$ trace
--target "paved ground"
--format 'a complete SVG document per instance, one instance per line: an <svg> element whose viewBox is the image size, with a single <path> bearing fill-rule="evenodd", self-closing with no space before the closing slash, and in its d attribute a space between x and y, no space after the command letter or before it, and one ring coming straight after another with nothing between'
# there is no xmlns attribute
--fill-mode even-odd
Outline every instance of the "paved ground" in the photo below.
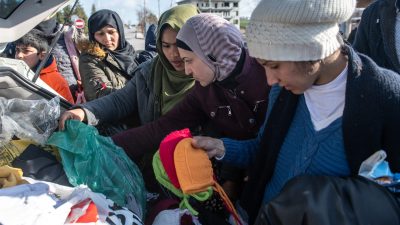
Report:
<svg viewBox="0 0 400 225"><path fill-rule="evenodd" d="M125 32L125 37L127 41L131 44L132 44L136 51L137 50L144 50L144 39L141 39L135 38L135 30L133 29L126 29Z"/></svg>

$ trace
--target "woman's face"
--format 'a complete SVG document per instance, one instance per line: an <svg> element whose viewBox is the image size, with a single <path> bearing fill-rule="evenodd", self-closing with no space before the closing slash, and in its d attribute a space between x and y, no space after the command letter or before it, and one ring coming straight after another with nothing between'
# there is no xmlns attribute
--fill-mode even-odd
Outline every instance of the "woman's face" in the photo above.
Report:
<svg viewBox="0 0 400 225"><path fill-rule="evenodd" d="M119 35L118 30L111 26L112 25L108 25L95 32L94 36L97 42L99 43L106 48L112 51L113 51L118 48L119 44Z"/></svg>
<svg viewBox="0 0 400 225"><path fill-rule="evenodd" d="M178 49L176 45L176 40L177 32L170 27L166 27L163 31L161 36L162 48L163 53L169 62L173 67L176 71L184 71L185 67L183 62L179 54Z"/></svg>
<svg viewBox="0 0 400 225"><path fill-rule="evenodd" d="M268 84L272 86L272 85L276 84L295 94L302 94L309 88L318 80L319 76L318 71L312 62L300 62L278 61L268 61L261 59L256 60L264 67L266 74Z"/></svg>
<svg viewBox="0 0 400 225"><path fill-rule="evenodd" d="M215 74L214 73L210 67L205 63L195 54L191 51L186 50L181 48L178 48L180 54L184 62L185 70L185 74L190 75L192 75L194 79L200 83L200 85L204 87L208 85L214 81Z"/></svg>

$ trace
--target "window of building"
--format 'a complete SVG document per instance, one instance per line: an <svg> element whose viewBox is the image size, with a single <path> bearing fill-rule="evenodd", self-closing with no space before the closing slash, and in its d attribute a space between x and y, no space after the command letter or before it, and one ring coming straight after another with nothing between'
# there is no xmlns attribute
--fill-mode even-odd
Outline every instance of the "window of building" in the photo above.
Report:
<svg viewBox="0 0 400 225"><path fill-rule="evenodd" d="M229 2L225 2L224 5L224 7L229 7Z"/></svg>
<svg viewBox="0 0 400 225"><path fill-rule="evenodd" d="M238 3L236 2L234 3L233 4L234 7L238 7Z"/></svg>
<svg viewBox="0 0 400 225"><path fill-rule="evenodd" d="M218 8L218 3L215 3L215 8Z"/></svg>
<svg viewBox="0 0 400 225"><path fill-rule="evenodd" d="M239 16L239 11L236 11L236 16Z"/></svg>

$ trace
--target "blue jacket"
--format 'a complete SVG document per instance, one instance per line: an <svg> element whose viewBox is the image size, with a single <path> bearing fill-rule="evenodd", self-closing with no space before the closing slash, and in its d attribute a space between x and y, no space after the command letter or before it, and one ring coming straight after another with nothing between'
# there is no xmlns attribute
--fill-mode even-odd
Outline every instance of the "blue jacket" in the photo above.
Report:
<svg viewBox="0 0 400 225"><path fill-rule="evenodd" d="M354 49L370 57L380 66L394 71L400 74L400 63L396 53L395 38L396 10L396 0L379 0L381 1L376 1L364 10L361 21L358 27L357 33L353 45Z"/></svg>

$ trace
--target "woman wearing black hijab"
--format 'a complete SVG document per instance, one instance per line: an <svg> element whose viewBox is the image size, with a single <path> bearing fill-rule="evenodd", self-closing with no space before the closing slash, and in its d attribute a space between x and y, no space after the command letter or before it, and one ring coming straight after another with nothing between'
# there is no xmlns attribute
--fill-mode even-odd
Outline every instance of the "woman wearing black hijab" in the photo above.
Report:
<svg viewBox="0 0 400 225"><path fill-rule="evenodd" d="M124 34L124 30L122 21L117 13L113 11L104 9L98 11L91 16L88 21L89 35L89 42L81 44L82 55L80 57L79 68L82 78L85 96L88 101L104 96L114 91L123 87L130 78L138 64L135 60L135 49L126 40Z"/></svg>

